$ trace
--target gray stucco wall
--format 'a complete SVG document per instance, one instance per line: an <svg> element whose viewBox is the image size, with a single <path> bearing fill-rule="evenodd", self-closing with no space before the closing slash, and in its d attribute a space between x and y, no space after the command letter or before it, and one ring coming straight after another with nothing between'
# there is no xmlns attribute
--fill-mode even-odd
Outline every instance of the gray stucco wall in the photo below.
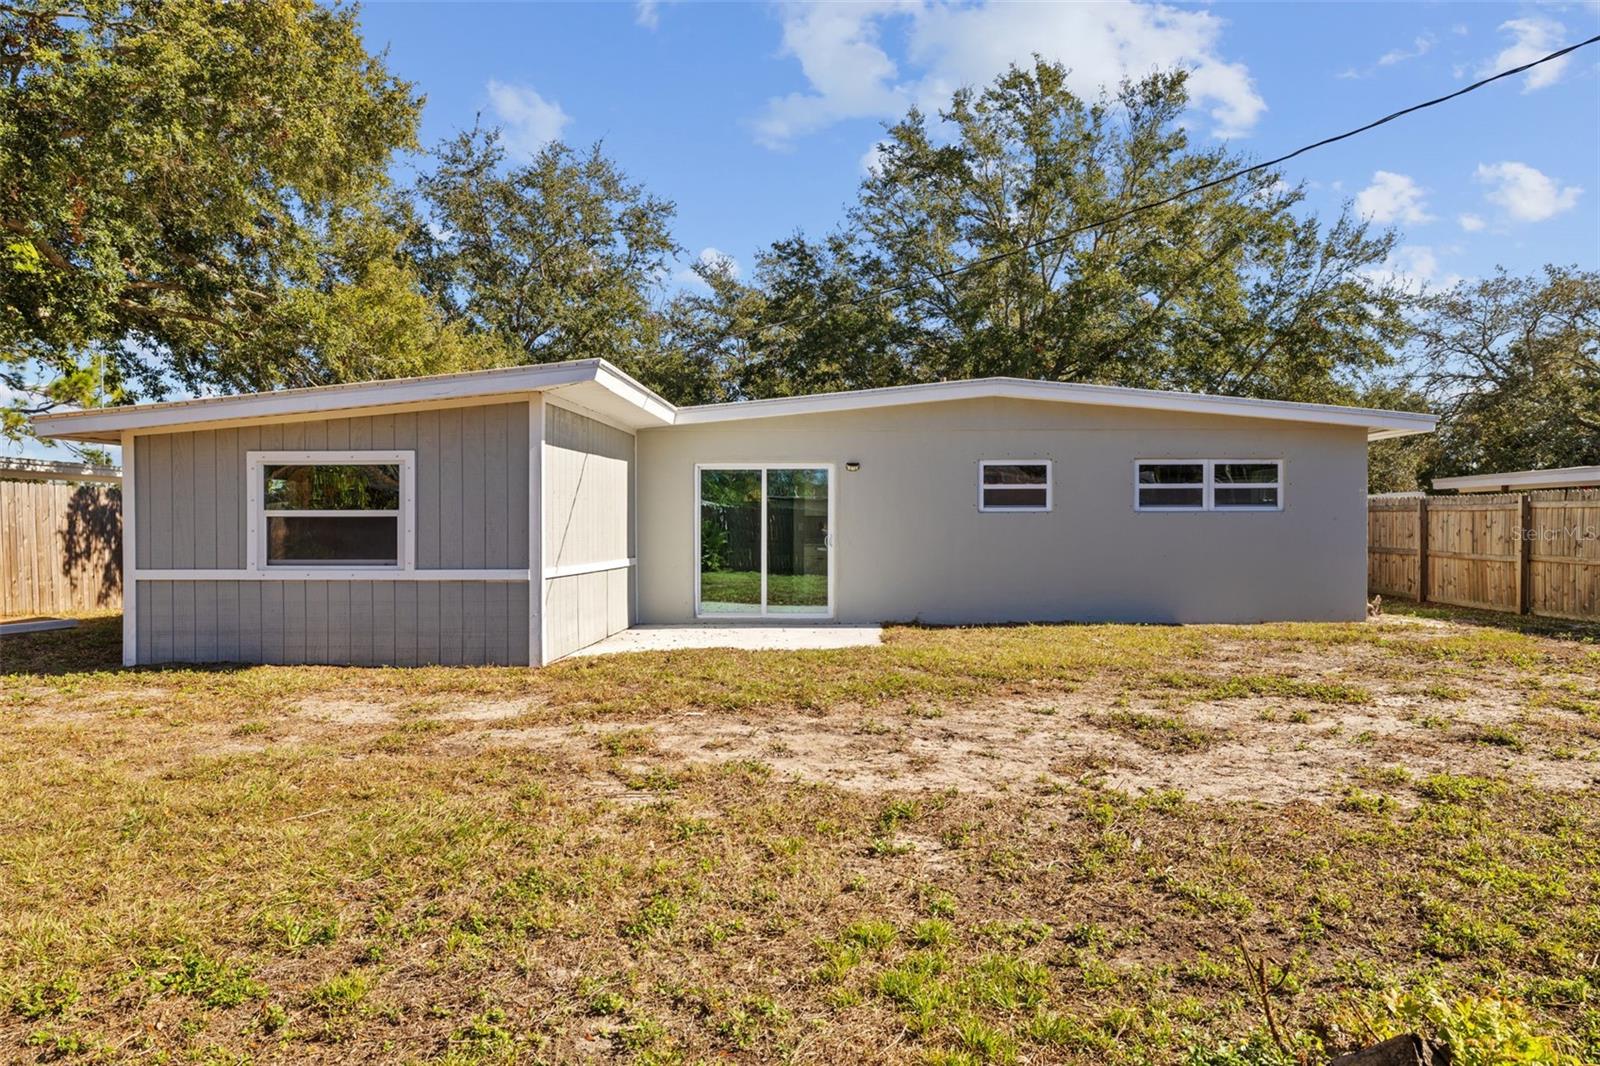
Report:
<svg viewBox="0 0 1600 1066"><path fill-rule="evenodd" d="M247 566L246 455L251 450L407 449L415 451L416 561L417 570L515 570L528 568L529 405L523 401L364 417L338 418L229 429L138 436L133 451L137 559L140 570L242 570ZM238 661L372 664L527 663L530 604L526 582L398 581L140 580L136 596L139 662Z"/></svg>
<svg viewBox="0 0 1600 1066"><path fill-rule="evenodd" d="M694 622L696 462L833 462L837 481L833 523L837 621L860 623L912 619L935 623L1072 620L1179 622L1360 619L1365 609L1365 434L1360 430L1293 423L994 399L646 430L639 433L639 622L647 625ZM1283 459L1284 509L1280 512L1137 513L1133 506L1133 463L1138 458ZM1055 502L1050 513L982 513L976 505L978 460L1052 458ZM859 472L844 471L850 459L862 463Z"/></svg>
<svg viewBox="0 0 1600 1066"><path fill-rule="evenodd" d="M595 564L624 563L597 570L549 578L543 582L545 657L548 662L627 628L632 622L633 568L624 564L635 555L633 518L635 439L632 434L552 403L545 408L543 511L545 565L551 568L585 568Z"/></svg>

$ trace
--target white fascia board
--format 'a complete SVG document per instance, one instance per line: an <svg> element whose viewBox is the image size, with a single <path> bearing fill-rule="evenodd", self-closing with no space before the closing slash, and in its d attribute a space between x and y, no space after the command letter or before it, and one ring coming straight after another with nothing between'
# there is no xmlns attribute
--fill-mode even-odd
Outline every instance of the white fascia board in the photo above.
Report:
<svg viewBox="0 0 1600 1066"><path fill-rule="evenodd" d="M1434 489L1452 489L1463 492L1495 492L1504 489L1519 489L1532 490L1550 488L1583 487L1600 485L1600 466L1591 465L1543 470L1516 471L1438 478L1433 481Z"/></svg>
<svg viewBox="0 0 1600 1066"><path fill-rule="evenodd" d="M597 385L637 408L648 419L664 426L673 424L679 409L608 362L600 359L594 380Z"/></svg>
<svg viewBox="0 0 1600 1066"><path fill-rule="evenodd" d="M638 409L646 423L670 424L673 407L602 359L590 359L571 362L507 368L450 375L308 388L39 415L32 422L40 437L88 440L116 440L124 429L134 431L312 415L362 409L517 394L592 382Z"/></svg>
<svg viewBox="0 0 1600 1066"><path fill-rule="evenodd" d="M802 397L782 398L680 408L674 424L701 424L748 419L859 410L922 403L991 398L1021 399L1346 426L1365 428L1371 440L1433 431L1438 416L1419 413L1115 387L1006 378L993 378L968 381L933 383Z"/></svg>

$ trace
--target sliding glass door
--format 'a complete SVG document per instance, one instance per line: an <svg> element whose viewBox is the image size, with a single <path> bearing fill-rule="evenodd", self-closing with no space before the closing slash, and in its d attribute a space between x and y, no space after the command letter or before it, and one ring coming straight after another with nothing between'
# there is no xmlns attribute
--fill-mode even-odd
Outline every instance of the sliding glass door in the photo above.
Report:
<svg viewBox="0 0 1600 1066"><path fill-rule="evenodd" d="M762 616L827 617L831 615L831 466L736 466L697 468L698 514L698 565L696 614L701 617L739 617Z"/></svg>

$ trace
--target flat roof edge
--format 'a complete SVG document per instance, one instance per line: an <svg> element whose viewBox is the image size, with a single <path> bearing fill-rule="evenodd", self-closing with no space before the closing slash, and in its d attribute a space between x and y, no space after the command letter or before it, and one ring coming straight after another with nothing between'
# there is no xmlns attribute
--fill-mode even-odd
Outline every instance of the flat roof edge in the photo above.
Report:
<svg viewBox="0 0 1600 1066"><path fill-rule="evenodd" d="M679 408L675 424L697 424L985 398L1008 398L1305 422L1367 428L1369 440L1432 432L1439 418L1432 414L1285 401L1006 378L990 378L791 397Z"/></svg>
<svg viewBox="0 0 1600 1066"><path fill-rule="evenodd" d="M986 398L1020 399L1346 426L1366 429L1369 441L1434 431L1438 416L1423 413L1012 378L985 378L678 408L603 358L416 378L345 384L38 415L32 419L36 434L46 438L115 441L123 431L159 430L186 425L311 416L412 403L435 403L560 388L592 382L638 413L641 428L665 427Z"/></svg>
<svg viewBox="0 0 1600 1066"><path fill-rule="evenodd" d="M209 397L37 415L32 420L36 434L50 439L117 440L122 431L153 430L189 424L207 424L323 414L335 417L341 412L417 403L434 403L549 390L591 381L639 409L647 420L670 425L676 408L602 358L423 377L342 384L250 394Z"/></svg>

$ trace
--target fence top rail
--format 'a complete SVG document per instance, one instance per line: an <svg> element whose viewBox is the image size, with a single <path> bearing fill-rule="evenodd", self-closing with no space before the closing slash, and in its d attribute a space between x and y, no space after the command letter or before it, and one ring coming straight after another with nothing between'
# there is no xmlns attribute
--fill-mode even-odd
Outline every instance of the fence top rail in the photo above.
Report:
<svg viewBox="0 0 1600 1066"><path fill-rule="evenodd" d="M1368 511L1393 511L1416 512L1419 502L1426 497L1419 493L1411 494L1391 494L1368 496Z"/></svg>
<svg viewBox="0 0 1600 1066"><path fill-rule="evenodd" d="M1437 509L1487 510L1500 510L1519 506L1523 494L1495 494L1475 493L1470 495L1450 496L1428 496L1428 506L1431 511Z"/></svg>
<svg viewBox="0 0 1600 1066"><path fill-rule="evenodd" d="M1551 502L1593 502L1600 505L1600 489L1592 488L1582 489L1550 489L1533 491L1528 494L1532 503Z"/></svg>

